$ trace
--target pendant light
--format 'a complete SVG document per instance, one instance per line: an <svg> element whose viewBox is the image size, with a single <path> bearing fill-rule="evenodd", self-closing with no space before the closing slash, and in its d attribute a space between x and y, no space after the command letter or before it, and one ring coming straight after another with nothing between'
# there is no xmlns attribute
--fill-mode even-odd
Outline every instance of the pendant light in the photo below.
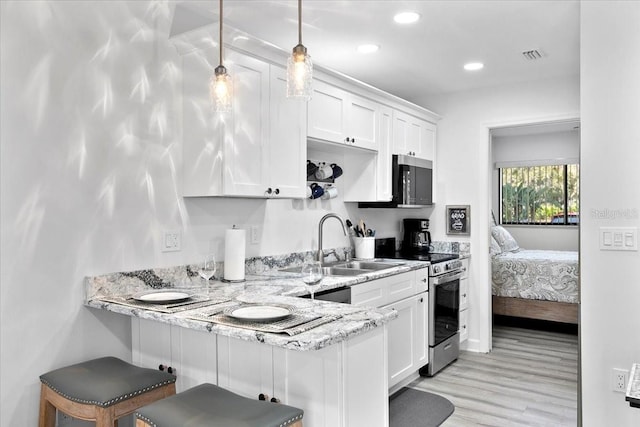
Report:
<svg viewBox="0 0 640 427"><path fill-rule="evenodd" d="M307 100L311 99L312 91L312 78L313 68L311 58L307 53L307 49L302 43L302 0L298 0L298 44L294 47L291 55L287 62L287 97Z"/></svg>
<svg viewBox="0 0 640 427"><path fill-rule="evenodd" d="M214 74L211 78L209 87L210 91L210 98L216 112L231 112L232 92L232 80L223 64L223 0L219 0L219 65L214 69Z"/></svg>

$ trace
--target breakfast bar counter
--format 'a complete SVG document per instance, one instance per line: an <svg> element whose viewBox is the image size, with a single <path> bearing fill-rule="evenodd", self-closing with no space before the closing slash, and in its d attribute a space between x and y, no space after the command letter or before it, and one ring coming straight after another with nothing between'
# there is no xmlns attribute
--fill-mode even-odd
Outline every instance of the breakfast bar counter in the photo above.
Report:
<svg viewBox="0 0 640 427"><path fill-rule="evenodd" d="M283 272L278 268L263 268L249 273L243 283L227 283L213 280L206 282L197 275L195 266L143 270L88 277L85 284L85 306L132 317L132 362L140 366L169 368L177 377L177 390L181 391L204 382L213 383L247 397L256 398L261 394L272 397L283 403L304 409L304 427L361 425L387 427L388 421L387 324L398 316L395 310L351 305L303 298L309 291L297 274ZM309 323L294 324L276 333L269 329L275 327L277 322L235 323L227 316L234 307L251 307L257 305L268 305L285 308L291 312L282 323L296 317L312 319ZM327 276L313 291L318 292L357 285L365 282L424 268L428 262L403 262L400 266L356 276ZM150 291L181 292L190 296L188 300L170 304L146 304L138 297Z"/></svg>

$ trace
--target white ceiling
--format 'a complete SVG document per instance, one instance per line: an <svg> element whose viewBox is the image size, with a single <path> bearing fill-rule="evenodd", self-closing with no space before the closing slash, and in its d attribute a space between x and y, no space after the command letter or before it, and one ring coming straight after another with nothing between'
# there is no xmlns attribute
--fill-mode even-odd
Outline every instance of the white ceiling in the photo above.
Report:
<svg viewBox="0 0 640 427"><path fill-rule="evenodd" d="M303 41L315 63L341 72L403 98L414 101L430 95L507 84L525 83L529 81L575 75L579 74L579 0L548 0L530 1L508 0L493 1L477 0L422 1L380 0L303 0ZM225 0L224 5L224 23L289 51L297 42L297 0ZM176 7L174 30L179 32L217 22L218 1L183 1ZM393 21L393 14L405 10L417 11L422 17L416 24L400 26ZM356 46L365 43L379 44L380 49L377 53L366 55L356 53ZM485 63L484 69L476 72L464 71L462 66L471 60ZM522 51L539 49L545 57L534 61L524 59Z"/></svg>

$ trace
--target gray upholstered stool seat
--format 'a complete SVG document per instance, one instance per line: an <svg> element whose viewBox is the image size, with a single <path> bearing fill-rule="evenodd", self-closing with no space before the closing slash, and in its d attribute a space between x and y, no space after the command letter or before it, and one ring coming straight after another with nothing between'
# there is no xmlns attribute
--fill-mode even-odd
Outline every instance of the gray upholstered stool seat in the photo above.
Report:
<svg viewBox="0 0 640 427"><path fill-rule="evenodd" d="M175 393L175 377L167 373L152 369L138 367L113 357L105 357L84 362L54 370L40 376L41 383L40 414L39 427L54 427L56 408L73 417L96 422L96 426L112 427L117 419L134 411L140 407Z"/></svg>
<svg viewBox="0 0 640 427"><path fill-rule="evenodd" d="M297 408L281 404L249 399L212 384L202 384L195 387L144 407L136 411L137 422L135 427L212 427L216 426L225 427L302 427L303 410Z"/></svg>

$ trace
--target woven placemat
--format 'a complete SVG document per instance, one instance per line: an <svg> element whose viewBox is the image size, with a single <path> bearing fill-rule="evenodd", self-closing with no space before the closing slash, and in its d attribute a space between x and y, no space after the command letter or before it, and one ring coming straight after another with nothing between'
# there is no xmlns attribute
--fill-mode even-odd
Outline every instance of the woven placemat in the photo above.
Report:
<svg viewBox="0 0 640 427"><path fill-rule="evenodd" d="M305 332L319 326L339 319L342 315L320 315L313 313L294 313L286 318L275 322L254 322L239 320L228 316L222 313L226 307L222 307L217 312L207 315L201 312L192 314L186 316L192 319L210 322L218 324L269 333L283 333L291 336Z"/></svg>
<svg viewBox="0 0 640 427"><path fill-rule="evenodd" d="M98 298L98 300L108 302L114 303L130 307L166 313L173 313L205 307L230 301L230 298L223 299L219 298L215 299L205 295L194 295L185 301L176 303L158 304L153 304L141 302L134 299L130 296L119 297L111 296Z"/></svg>

